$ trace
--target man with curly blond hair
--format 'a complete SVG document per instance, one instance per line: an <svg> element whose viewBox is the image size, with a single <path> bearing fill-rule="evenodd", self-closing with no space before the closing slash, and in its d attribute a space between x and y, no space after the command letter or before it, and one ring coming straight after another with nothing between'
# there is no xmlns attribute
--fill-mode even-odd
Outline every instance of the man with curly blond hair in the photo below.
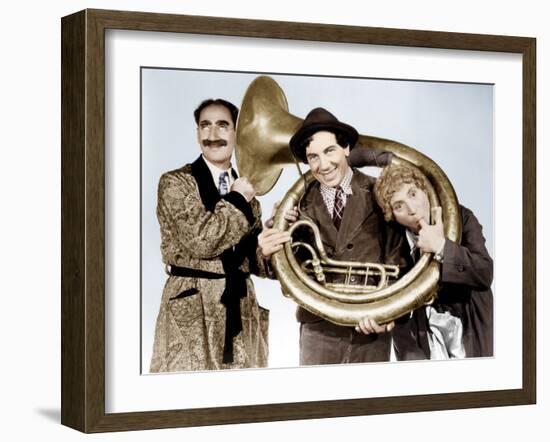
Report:
<svg viewBox="0 0 550 442"><path fill-rule="evenodd" d="M493 297L491 289L493 274L493 262L486 248L481 226L473 213L461 205L462 237L460 244L444 237L444 232L441 206L431 211L427 191L429 184L425 176L417 168L400 165L389 165L384 168L374 187L376 201L383 211L386 221L399 224L406 238L407 256L411 267L420 253L433 253L435 259L441 263L441 284L436 301L431 305L420 308L398 320L392 332L396 355L399 360L424 359L438 359L493 356ZM433 212L433 223L429 222Z"/></svg>

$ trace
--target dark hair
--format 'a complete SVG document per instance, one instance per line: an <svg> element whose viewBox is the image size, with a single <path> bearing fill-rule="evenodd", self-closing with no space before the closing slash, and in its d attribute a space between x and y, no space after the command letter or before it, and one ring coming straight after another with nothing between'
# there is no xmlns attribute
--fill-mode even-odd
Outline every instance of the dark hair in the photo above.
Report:
<svg viewBox="0 0 550 442"><path fill-rule="evenodd" d="M238 114L238 108L231 103L223 99L218 98L214 99L210 98L203 101L200 104L194 111L194 119L198 126L199 122L200 116L202 110L207 107L213 105L219 105L223 106L230 112L232 119L233 125L236 126Z"/></svg>
<svg viewBox="0 0 550 442"><path fill-rule="evenodd" d="M303 140L299 145L295 152L299 160L307 164L307 160L306 149L309 145L312 140L314 134L321 131L316 131L316 132L311 135ZM335 130L323 129L322 131L329 132L335 135L337 144L344 148L348 147L351 143L348 136L341 132Z"/></svg>

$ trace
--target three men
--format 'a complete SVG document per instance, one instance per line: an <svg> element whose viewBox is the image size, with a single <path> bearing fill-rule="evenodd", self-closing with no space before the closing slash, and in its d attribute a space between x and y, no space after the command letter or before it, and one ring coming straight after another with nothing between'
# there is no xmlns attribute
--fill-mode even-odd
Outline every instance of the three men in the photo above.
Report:
<svg viewBox="0 0 550 442"><path fill-rule="evenodd" d="M290 146L296 158L309 165L315 180L306 190L299 208L300 214L311 219L318 225L325 249L331 258L339 260L399 264L401 239L384 220L381 211L375 203L372 192L375 179L349 167L347 159L358 138L358 132L352 127L339 121L329 112L322 108L316 108L309 113L300 128L290 140ZM367 321L363 326L368 335L349 327L336 325L298 307L297 318L300 323L300 365L385 361L389 360L391 339L389 332L392 326L381 326L372 321ZM282 243L289 239L288 234L269 228L260 235L258 242L263 254L267 257L279 249ZM352 277L351 283L364 284L364 278ZM329 282L338 282L336 276Z"/></svg>
<svg viewBox="0 0 550 442"><path fill-rule="evenodd" d="M387 221L395 221L401 226L407 239L405 252L411 266L418 252L433 253L436 260L441 261L441 286L436 300L433 305L417 309L410 315L397 321L393 333L396 355L399 360L422 359L443 359L457 357L493 356L493 297L491 289L493 274L493 262L486 248L481 226L473 213L467 208L460 206L462 225L462 238L459 244L444 237L441 208L434 209L435 223L430 225L430 204L426 193L427 185L425 176L413 167L391 165L384 168L375 186L375 195Z"/></svg>
<svg viewBox="0 0 550 442"><path fill-rule="evenodd" d="M414 249L434 253L442 263L442 290L434 306L419 309L396 324L380 325L366 317L356 328L335 325L298 306L297 318L300 323L300 365L382 361L390 360L391 330L399 360L492 355L492 261L485 248L480 225L468 209L462 208L463 238L460 246L445 239L440 214L433 226L429 225L429 205L422 176L395 166L386 167L378 181L348 166L348 157L358 138L357 131L321 107L310 112L290 141L290 146L295 156L308 165L316 180L306 189L299 207L300 215L311 219L318 225L325 248L331 259L404 265L406 257L410 266ZM156 327L151 372L256 367L267 366L267 332L268 312L258 306L249 274L266 275L263 259L279 250L289 238L288 232L266 229L261 233L260 208L251 185L243 178L238 179L229 162L235 146L236 107L223 100L206 100L195 111L198 139L203 155L193 163L163 175L159 183L157 214L161 228L163 260L170 275L164 290ZM364 278L351 277L351 283L364 284ZM401 234L394 223L385 223L394 218L403 228ZM338 276L330 276L332 282L338 282ZM380 207L374 202L374 192Z"/></svg>
<svg viewBox="0 0 550 442"><path fill-rule="evenodd" d="M236 140L235 128L238 110L233 104L221 99L203 101L194 113L197 129L197 138L202 154L195 162L163 174L159 181L157 213L162 239L161 248L163 261L169 276L163 292L156 328L150 372L258 367L267 366L268 344L267 339L268 311L259 307L249 273L264 275L263 259L257 256L257 236L261 229L261 211L252 186L245 178L238 178L230 163Z"/></svg>

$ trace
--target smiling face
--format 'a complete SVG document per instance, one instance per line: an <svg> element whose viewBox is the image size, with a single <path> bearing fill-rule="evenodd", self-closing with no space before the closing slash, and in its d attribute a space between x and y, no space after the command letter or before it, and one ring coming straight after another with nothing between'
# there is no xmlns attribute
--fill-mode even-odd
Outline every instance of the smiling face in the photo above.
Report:
<svg viewBox="0 0 550 442"><path fill-rule="evenodd" d="M430 219L430 204L426 193L411 183L404 183L391 197L390 203L393 214L397 222L415 233L418 233L419 227L419 220L424 219L429 225Z"/></svg>
<svg viewBox="0 0 550 442"><path fill-rule="evenodd" d="M236 143L236 134L230 111L225 106L217 104L213 104L202 109L198 122L197 133L197 138L204 156L208 161L223 170L229 169L231 157Z"/></svg>
<svg viewBox="0 0 550 442"><path fill-rule="evenodd" d="M306 148L306 158L313 175L320 183L330 187L335 187L339 185L344 177L348 168L347 157L349 154L349 147L342 147L336 142L336 137L333 133L325 131L320 131L313 135L309 144Z"/></svg>

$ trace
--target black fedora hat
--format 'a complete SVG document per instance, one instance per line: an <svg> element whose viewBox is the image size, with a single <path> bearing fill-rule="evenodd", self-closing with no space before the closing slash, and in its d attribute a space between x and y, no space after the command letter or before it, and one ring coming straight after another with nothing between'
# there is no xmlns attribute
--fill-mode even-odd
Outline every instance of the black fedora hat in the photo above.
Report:
<svg viewBox="0 0 550 442"><path fill-rule="evenodd" d="M306 163L305 148L302 142L317 132L322 131L329 131L338 134L343 134L349 142L349 148L352 149L356 143L358 138L358 132L351 126L341 122L332 114L324 108L318 107L309 112L300 128L292 137L289 142L291 150L297 158Z"/></svg>

